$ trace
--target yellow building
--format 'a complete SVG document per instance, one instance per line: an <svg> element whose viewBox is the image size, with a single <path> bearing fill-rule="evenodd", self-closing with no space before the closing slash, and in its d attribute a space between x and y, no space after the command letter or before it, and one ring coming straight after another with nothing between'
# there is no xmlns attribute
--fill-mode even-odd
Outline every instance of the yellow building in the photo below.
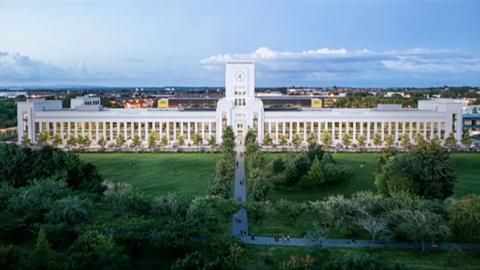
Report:
<svg viewBox="0 0 480 270"><path fill-rule="evenodd" d="M323 108L323 100L321 99L311 99L311 108Z"/></svg>
<svg viewBox="0 0 480 270"><path fill-rule="evenodd" d="M169 108L169 103L168 99L164 98L165 99L159 99L158 102L158 108Z"/></svg>

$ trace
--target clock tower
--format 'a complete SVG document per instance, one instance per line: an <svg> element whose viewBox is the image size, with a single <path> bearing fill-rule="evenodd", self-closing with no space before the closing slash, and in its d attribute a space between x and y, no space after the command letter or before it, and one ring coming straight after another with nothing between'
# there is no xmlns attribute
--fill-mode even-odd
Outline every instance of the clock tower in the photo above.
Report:
<svg viewBox="0 0 480 270"><path fill-rule="evenodd" d="M225 94L225 98L218 101L217 108L217 137L217 141L221 142L221 132L228 126L232 127L236 135L237 143L243 143L243 139L249 129L254 129L257 133L260 142L263 138L263 104L261 100L255 98L255 86L254 81L255 77L253 61L240 60L226 61Z"/></svg>

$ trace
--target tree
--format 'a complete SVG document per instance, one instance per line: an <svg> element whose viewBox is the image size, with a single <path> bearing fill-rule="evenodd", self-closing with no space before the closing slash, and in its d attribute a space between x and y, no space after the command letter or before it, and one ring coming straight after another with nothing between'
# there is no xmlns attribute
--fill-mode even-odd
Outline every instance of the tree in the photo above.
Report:
<svg viewBox="0 0 480 270"><path fill-rule="evenodd" d="M296 220L304 213L305 209L305 208L302 203L287 200L283 199L281 199L275 203L274 206L276 213L277 217L281 220L284 220L286 224L290 226L293 225Z"/></svg>
<svg viewBox="0 0 480 270"><path fill-rule="evenodd" d="M161 139L160 144L164 149L165 151L165 148L168 144L168 139L167 135L163 135Z"/></svg>
<svg viewBox="0 0 480 270"><path fill-rule="evenodd" d="M282 158L283 157L278 156L278 157L274 159L272 166L273 172L279 174L277 173L282 173L285 169L285 164Z"/></svg>
<svg viewBox="0 0 480 270"><path fill-rule="evenodd" d="M387 147L390 148L394 146L395 138L393 134L389 134L391 135L387 135L385 138L385 142Z"/></svg>
<svg viewBox="0 0 480 270"><path fill-rule="evenodd" d="M346 149L347 148L350 146L351 142L351 136L349 134L345 133L346 134L343 134L342 139L342 143Z"/></svg>
<svg viewBox="0 0 480 270"><path fill-rule="evenodd" d="M449 229L440 215L434 213L426 209L418 210L405 209L395 212L399 219L396 229L411 240L416 242L421 241L422 243L422 250L425 250L425 241L432 241L446 238L450 233Z"/></svg>
<svg viewBox="0 0 480 270"><path fill-rule="evenodd" d="M472 139L470 138L470 134L468 130L465 130L463 133L462 137L462 141L461 141L464 146L468 148L469 148L472 142Z"/></svg>
<svg viewBox="0 0 480 270"><path fill-rule="evenodd" d="M52 146L57 147L62 143L62 139L59 134L55 134L52 139Z"/></svg>
<svg viewBox="0 0 480 270"><path fill-rule="evenodd" d="M48 145L48 140L49 142L50 137L49 133L45 131L42 132L38 135L37 142L40 146L44 146Z"/></svg>
<svg viewBox="0 0 480 270"><path fill-rule="evenodd" d="M458 200L453 201L447 208L448 215L450 222L452 230L457 240L462 241L466 241L470 242L480 243L480 197L477 195L470 194Z"/></svg>
<svg viewBox="0 0 480 270"><path fill-rule="evenodd" d="M47 239L45 230L42 226L39 231L35 248L29 259L29 268L34 269L50 269L54 268L54 253L51 249L50 244Z"/></svg>
<svg viewBox="0 0 480 270"><path fill-rule="evenodd" d="M139 135L134 135L133 139L132 140L132 146L135 148L139 148L141 145L141 139Z"/></svg>
<svg viewBox="0 0 480 270"><path fill-rule="evenodd" d="M353 213L355 212L355 208L351 200L347 199L342 195L335 196L329 196L326 200L311 202L311 208L313 209L315 216L315 221L316 221L330 228L335 229L342 233L347 234L351 233L355 227L356 217Z"/></svg>
<svg viewBox="0 0 480 270"><path fill-rule="evenodd" d="M107 142L103 136L97 141L99 142L97 142L100 147L101 150L103 151L105 149Z"/></svg>
<svg viewBox="0 0 480 270"><path fill-rule="evenodd" d="M180 146L180 147L185 145L185 140L183 136L181 135L180 134L177 138L178 145Z"/></svg>
<svg viewBox="0 0 480 270"><path fill-rule="evenodd" d="M29 135L25 133L22 137L22 145L26 146L30 145L31 142L28 136Z"/></svg>
<svg viewBox="0 0 480 270"><path fill-rule="evenodd" d="M456 151L457 147L457 141L454 133L450 133L446 139L445 140L445 144L449 150L450 149L452 151Z"/></svg>
<svg viewBox="0 0 480 270"><path fill-rule="evenodd" d="M322 139L322 145L323 143L324 147L328 147L327 148L331 146L332 144L332 139L330 134L331 133L326 130L324 130L322 134L321 141Z"/></svg>
<svg viewBox="0 0 480 270"><path fill-rule="evenodd" d="M405 133L401 136L401 147L405 149L408 149L411 145L410 137L409 134Z"/></svg>
<svg viewBox="0 0 480 270"><path fill-rule="evenodd" d="M148 147L153 150L157 147L157 144L158 136L156 132L151 132L148 139Z"/></svg>
<svg viewBox="0 0 480 270"><path fill-rule="evenodd" d="M283 148L287 145L288 141L287 142L286 136L282 135L280 138L279 145L283 147Z"/></svg>
<svg viewBox="0 0 480 270"><path fill-rule="evenodd" d="M423 135L419 133L416 133L414 136L414 140L416 145L424 144L425 143L425 139Z"/></svg>
<svg viewBox="0 0 480 270"><path fill-rule="evenodd" d="M84 148L88 148L90 146L91 142L91 140L87 137L89 136L83 136L79 135L78 138L79 145L80 145Z"/></svg>
<svg viewBox="0 0 480 270"><path fill-rule="evenodd" d="M373 143L376 147L381 146L382 142L381 135L377 133L375 133L373 137Z"/></svg>
<svg viewBox="0 0 480 270"><path fill-rule="evenodd" d="M285 172L286 184L293 186L297 184L308 171L310 167L310 161L307 154L301 153L303 154L299 154L291 161L290 161Z"/></svg>
<svg viewBox="0 0 480 270"><path fill-rule="evenodd" d="M325 177L322 170L320 162L317 158L315 158L310 167L310 169L308 173L304 178L304 180L300 181L299 185L300 184L304 183L303 186L308 187L316 186L324 184L326 182Z"/></svg>
<svg viewBox="0 0 480 270"><path fill-rule="evenodd" d="M249 222L251 222L256 225L261 224L261 223L267 216L268 211L271 206L269 202L249 201L247 205L247 210Z"/></svg>
<svg viewBox="0 0 480 270"><path fill-rule="evenodd" d="M361 151L363 151L365 149L366 145L366 139L364 135L361 135L357 137L357 139L358 145Z"/></svg>
<svg viewBox="0 0 480 270"><path fill-rule="evenodd" d="M455 175L452 167L449 161L449 152L439 145L433 142L418 144L411 148L410 152L403 155L394 156L385 161L383 166L380 167L376 175L376 179L375 183L381 192L392 195L394 193L400 191L412 193L422 196L429 199L444 199L452 195L455 181Z"/></svg>
<svg viewBox="0 0 480 270"><path fill-rule="evenodd" d="M312 143L314 144L309 144L307 154L310 161L311 162L315 161L314 160L314 159L318 159L320 161L322 160L325 152L324 151L321 146L316 143Z"/></svg>
<svg viewBox="0 0 480 270"><path fill-rule="evenodd" d="M112 238L106 236L97 231L87 231L80 236L72 245L68 251L68 256L65 263L65 269L71 270L90 269L124 269L128 268L129 261L129 257L122 253L122 249L116 245Z"/></svg>
<svg viewBox="0 0 480 270"><path fill-rule="evenodd" d="M298 150L301 144L301 140L299 135L298 134L294 134L292 138L292 144L296 150Z"/></svg>
<svg viewBox="0 0 480 270"><path fill-rule="evenodd" d="M210 150L213 154L213 150L214 151L217 144L215 135L211 135L209 139L208 140L208 144L210 148Z"/></svg>
<svg viewBox="0 0 480 270"><path fill-rule="evenodd" d="M199 146L202 142L203 139L201 135L197 133L197 134L194 135L193 140L194 145L197 147L197 152L199 147Z"/></svg>
<svg viewBox="0 0 480 270"><path fill-rule="evenodd" d="M307 138L307 142L309 145L313 145L317 143L317 139L313 133L309 133Z"/></svg>
<svg viewBox="0 0 480 270"><path fill-rule="evenodd" d="M123 134L119 134L121 135L117 136L116 141L116 146L121 148L125 143L126 141L125 136Z"/></svg>
<svg viewBox="0 0 480 270"><path fill-rule="evenodd" d="M358 225L362 227L365 230L371 235L372 243L372 247L374 247L375 242L378 236L383 234L388 230L387 227L387 222L384 218L373 217L369 215L366 215L358 220Z"/></svg>
<svg viewBox="0 0 480 270"><path fill-rule="evenodd" d="M271 187L269 183L262 178L260 169L259 168L255 168L250 170L249 176L250 176L249 180L248 191L249 198L253 201L266 201L271 192Z"/></svg>
<svg viewBox="0 0 480 270"><path fill-rule="evenodd" d="M267 148L273 144L273 142L272 138L271 138L269 133L266 133L263 140L263 143Z"/></svg>
<svg viewBox="0 0 480 270"><path fill-rule="evenodd" d="M78 143L78 139L76 137L72 136L67 140L67 146L71 148L72 148L76 147Z"/></svg>

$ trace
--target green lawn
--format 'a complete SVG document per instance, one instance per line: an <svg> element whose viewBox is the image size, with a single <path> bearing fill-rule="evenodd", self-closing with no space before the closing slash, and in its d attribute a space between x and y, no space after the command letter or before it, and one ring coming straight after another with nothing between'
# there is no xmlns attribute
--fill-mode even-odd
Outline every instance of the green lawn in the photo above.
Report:
<svg viewBox="0 0 480 270"><path fill-rule="evenodd" d="M275 188L272 195L272 200L277 200L282 198L300 201L314 200L321 199L330 195L341 194L348 196L356 192L364 190L377 191L374 182L374 173L377 166L379 153L335 153L333 155L335 159L351 166L354 172L352 179L338 183L329 186L325 186L320 189L312 189L308 190L295 188L283 189L285 188ZM480 194L480 153L455 153L451 155L451 161L457 176L457 182L454 190L455 196L460 197L466 194L471 193ZM280 154L269 154L267 159L270 160ZM365 160L365 165L362 169L361 165Z"/></svg>
<svg viewBox="0 0 480 270"><path fill-rule="evenodd" d="M214 176L215 168L215 164L218 154L204 153L85 153L80 155L82 160L92 163L98 167L99 171L106 181L116 181L130 184L147 194L152 195L159 195L174 192L178 194L189 196L205 194L207 189L209 180Z"/></svg>
<svg viewBox="0 0 480 270"><path fill-rule="evenodd" d="M283 198L291 200L303 201L312 200L316 200L336 194L343 194L348 196L356 192L363 190L375 190L374 180L374 172L377 166L377 160L378 154L374 153L336 153L332 156L337 160L351 166L354 172L352 179L331 185L322 187L321 189L312 189L308 190L295 188L287 188L289 189L278 188L274 189L272 196L272 200L277 200ZM365 166L361 168L361 166L365 160ZM271 159L272 157L267 158Z"/></svg>

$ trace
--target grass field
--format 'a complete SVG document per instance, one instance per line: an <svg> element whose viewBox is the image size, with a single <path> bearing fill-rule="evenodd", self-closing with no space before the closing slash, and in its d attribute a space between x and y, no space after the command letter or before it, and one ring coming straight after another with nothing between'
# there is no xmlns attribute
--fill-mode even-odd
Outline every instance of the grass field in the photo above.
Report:
<svg viewBox="0 0 480 270"><path fill-rule="evenodd" d="M116 181L130 184L145 193L151 195L158 195L165 194L172 192L183 195L190 196L205 194L207 189L209 180L214 177L215 167L215 163L218 155L209 153L101 153L85 153L80 155L82 160L92 163L98 167L99 171L106 181Z"/></svg>
<svg viewBox="0 0 480 270"><path fill-rule="evenodd" d="M88 153L79 155L82 159L96 165L106 180L123 182L131 184L146 193L151 195L164 194L170 192L187 195L204 194L207 188L208 182L214 175L215 163L218 154L202 153ZM288 189L278 188L274 189L271 200L276 200L283 198L300 201L321 199L329 195L342 194L348 196L358 191L367 190L375 191L374 178L374 173L377 163L378 153L334 153L335 159L351 166L354 171L353 179L317 189L308 190L293 188ZM451 160L457 176L457 181L454 192L457 197L470 193L480 194L480 153L471 154L467 153L456 153L451 155ZM271 160L278 155L288 155L286 154L267 154L267 159ZM365 161L365 167L360 166Z"/></svg>
<svg viewBox="0 0 480 270"><path fill-rule="evenodd" d="M335 159L351 166L354 172L353 176L350 180L323 187L319 189L309 189L309 190L294 188L275 188L272 195L272 200L277 200L282 198L299 201L316 200L332 195L341 194L348 196L356 192L365 190L376 191L374 183L374 173L377 166L379 153L333 153ZM455 186L454 193L455 197L460 197L470 193L480 194L480 153L455 153L451 155L451 162L455 170L457 178L457 182ZM268 160L272 159L279 154L269 154ZM365 161L365 165L362 169L361 164Z"/></svg>

